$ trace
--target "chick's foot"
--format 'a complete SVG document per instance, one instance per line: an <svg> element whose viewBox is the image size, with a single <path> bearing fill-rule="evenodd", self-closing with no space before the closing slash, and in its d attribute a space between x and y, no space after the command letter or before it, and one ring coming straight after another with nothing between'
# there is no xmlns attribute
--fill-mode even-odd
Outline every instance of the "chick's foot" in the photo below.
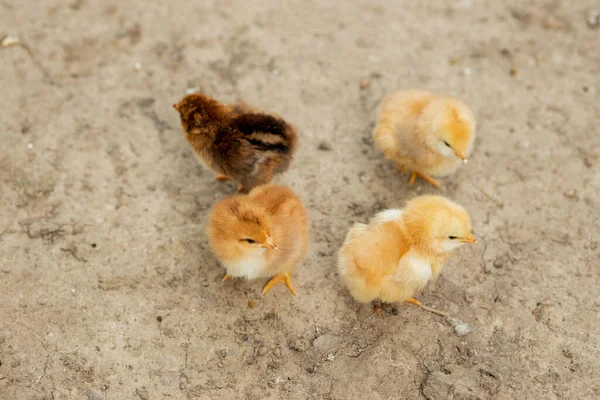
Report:
<svg viewBox="0 0 600 400"><path fill-rule="evenodd" d="M227 274L223 277L222 281L226 281L232 278L232 276L228 274Z"/></svg>
<svg viewBox="0 0 600 400"><path fill-rule="evenodd" d="M291 277L289 272L286 272L286 273L278 275L274 277L267 283L263 289L263 294L266 294L275 284L280 283L284 283L289 290L291 294L295 295L297 294L293 286L291 281Z"/></svg>
<svg viewBox="0 0 600 400"><path fill-rule="evenodd" d="M373 304L373 308L377 315L381 317L383 314L382 304L381 302L377 302Z"/></svg>
<svg viewBox="0 0 600 400"><path fill-rule="evenodd" d="M420 177L424 180L434 186L439 188L440 184L435 180L427 175L419 172L416 172L412 171L411 174L408 185L409 184L410 185L414 184L415 181L418 175Z"/></svg>
<svg viewBox="0 0 600 400"><path fill-rule="evenodd" d="M217 177L216 175L216 180L219 181L227 181L231 179L229 176L223 175L218 175Z"/></svg>

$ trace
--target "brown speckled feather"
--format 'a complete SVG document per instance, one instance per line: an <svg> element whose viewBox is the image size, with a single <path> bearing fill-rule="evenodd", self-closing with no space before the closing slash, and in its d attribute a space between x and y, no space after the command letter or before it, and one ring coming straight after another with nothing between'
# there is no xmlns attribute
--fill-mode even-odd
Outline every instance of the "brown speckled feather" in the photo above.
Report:
<svg viewBox="0 0 600 400"><path fill-rule="evenodd" d="M201 161L216 173L228 176L236 181L247 190L270 182L275 174L286 171L297 146L297 134L295 128L279 117L258 111L241 102L228 106L223 105L215 100L201 94L193 94L185 97L174 106L179 112L186 138Z"/></svg>

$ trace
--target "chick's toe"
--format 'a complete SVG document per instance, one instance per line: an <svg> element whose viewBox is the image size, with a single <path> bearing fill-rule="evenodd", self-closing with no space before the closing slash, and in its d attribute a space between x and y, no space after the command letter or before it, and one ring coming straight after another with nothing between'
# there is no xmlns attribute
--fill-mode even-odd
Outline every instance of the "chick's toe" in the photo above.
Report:
<svg viewBox="0 0 600 400"><path fill-rule="evenodd" d="M263 289L263 294L266 294L275 284L280 283L284 283L290 292L291 294L296 295L297 293L293 286L291 281L291 277L289 272L288 272L284 274L277 275L270 280L265 286Z"/></svg>

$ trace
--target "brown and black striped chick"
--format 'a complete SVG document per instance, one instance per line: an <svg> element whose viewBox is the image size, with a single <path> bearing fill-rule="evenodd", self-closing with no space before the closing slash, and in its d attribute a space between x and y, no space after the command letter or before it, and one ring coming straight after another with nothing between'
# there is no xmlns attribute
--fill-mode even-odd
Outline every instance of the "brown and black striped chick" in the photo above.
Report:
<svg viewBox="0 0 600 400"><path fill-rule="evenodd" d="M238 183L238 192L248 191L257 186L269 183L275 174L283 172L287 169L297 146L297 136L296 129L279 117L256 110L243 103L225 105L205 95L197 93L186 96L173 107L179 112L182 126L186 137L198 159L206 166L215 172L219 181L232 179Z"/></svg>

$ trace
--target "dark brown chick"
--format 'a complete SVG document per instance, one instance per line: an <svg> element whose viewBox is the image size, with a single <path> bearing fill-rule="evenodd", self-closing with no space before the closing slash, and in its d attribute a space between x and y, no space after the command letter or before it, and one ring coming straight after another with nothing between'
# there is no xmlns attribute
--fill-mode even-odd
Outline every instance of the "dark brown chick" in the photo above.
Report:
<svg viewBox="0 0 600 400"><path fill-rule="evenodd" d="M186 96L173 107L179 112L185 136L200 161L216 173L218 181L232 179L239 184L238 191L246 191L263 184L269 183L275 175L286 170L297 147L297 134L295 128L279 117L256 110L243 103L224 105L205 95L196 93Z"/></svg>

